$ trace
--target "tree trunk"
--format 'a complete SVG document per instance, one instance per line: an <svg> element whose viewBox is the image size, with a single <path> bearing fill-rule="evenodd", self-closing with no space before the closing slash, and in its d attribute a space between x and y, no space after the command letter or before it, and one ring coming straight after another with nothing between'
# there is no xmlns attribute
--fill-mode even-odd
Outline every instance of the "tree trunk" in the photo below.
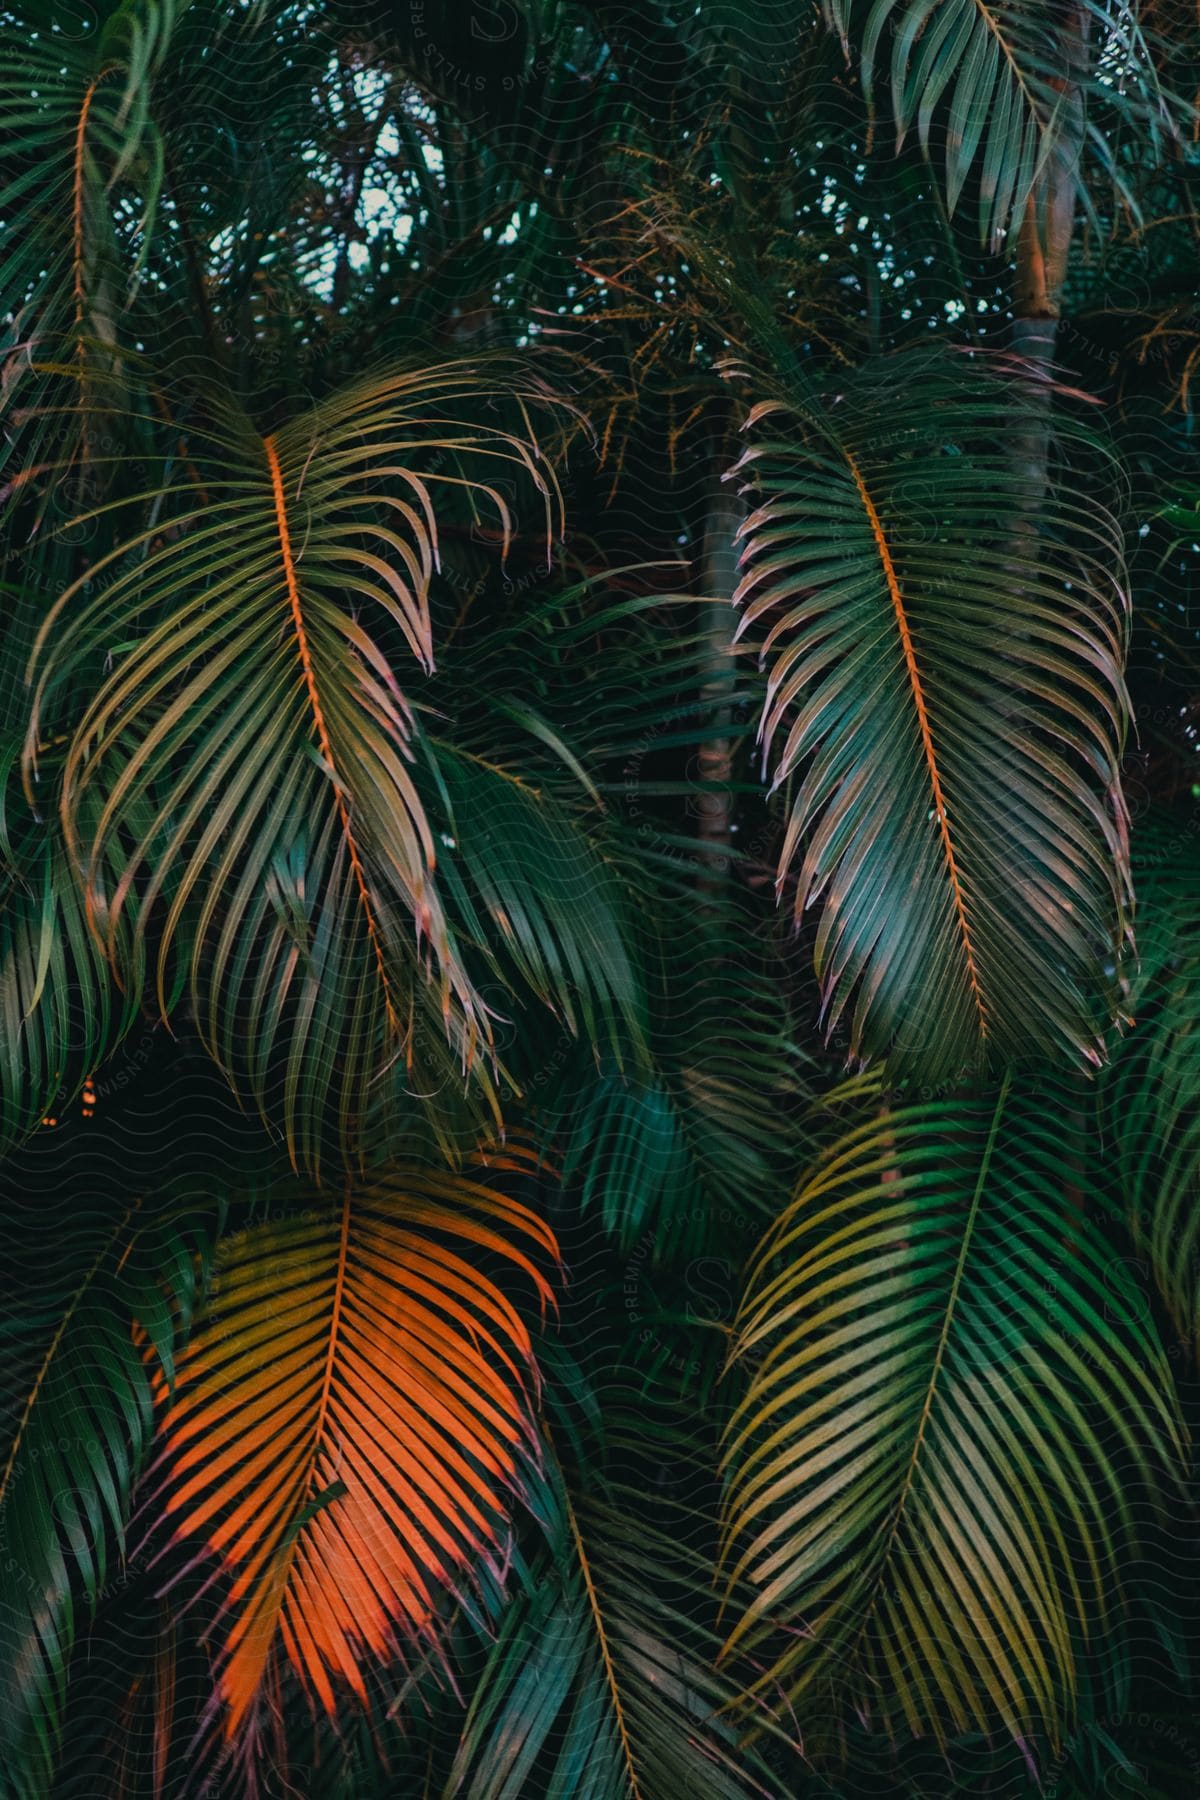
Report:
<svg viewBox="0 0 1200 1800"><path fill-rule="evenodd" d="M1084 143L1085 97L1081 83L1088 50L1088 18L1083 9L1067 0L1059 5L1062 78L1056 82L1060 111L1055 141L1044 170L1029 197L1019 234L1011 347L1026 362L1039 385L1034 390L1035 419L1014 443L1014 460L1027 477L1028 488L1018 540L1027 541L1046 486L1052 396L1050 390L1061 305L1073 233L1080 160Z"/></svg>

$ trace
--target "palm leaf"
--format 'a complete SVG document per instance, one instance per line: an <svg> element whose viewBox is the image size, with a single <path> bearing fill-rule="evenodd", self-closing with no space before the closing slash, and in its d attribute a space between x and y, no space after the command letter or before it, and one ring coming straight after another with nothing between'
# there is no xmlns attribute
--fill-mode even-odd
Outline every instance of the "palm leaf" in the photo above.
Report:
<svg viewBox="0 0 1200 1800"><path fill-rule="evenodd" d="M0 1043L0 1148L11 1149L50 1111L59 1111L90 1071L94 1070L132 1024L136 1012L115 992L110 973L90 931L57 820L28 815L10 793L16 749L0 756L0 1009L4 1022Z"/></svg>
<svg viewBox="0 0 1200 1800"><path fill-rule="evenodd" d="M440 680L455 682L443 704L456 720L455 746L432 742L440 767L459 765L497 819L512 818L512 829L479 842L467 823L457 832L467 873L482 853L492 860L479 876L489 886L512 868L522 918L538 916L524 894L545 894L546 928L521 934L537 947L563 941L594 1018L577 1050L565 1032L552 1039L525 1029L507 1062L563 1156L563 1186L628 1251L652 1228L658 1245L704 1243L724 1210L769 1206L780 1168L793 1166L791 1138L803 1055L793 1039L771 921L732 884L697 908L695 830L678 817L680 792L694 791L650 759L701 748L730 729L700 697L717 607L682 595L616 594L588 581L520 610L512 622L456 643ZM579 851L558 853L546 827L562 812L551 803L566 768L605 806L604 818L575 814L575 832L592 840L605 865L590 874ZM604 985L616 1001L628 990L625 943L633 926L641 997L636 1021L628 1004L598 1009ZM463 915L449 881L459 857L455 850L440 861L447 909L457 919ZM748 710L758 695L749 667L729 699ZM472 693L491 697L485 715L468 735ZM462 754L467 745L504 766L490 770ZM581 656L592 658L586 688L574 674ZM525 697L531 685L537 696L537 715Z"/></svg>
<svg viewBox="0 0 1200 1800"><path fill-rule="evenodd" d="M529 1332L497 1280L501 1273L522 1272L544 1304L551 1290L531 1254L554 1254L554 1237L532 1212L485 1179L396 1167L367 1189L348 1188L339 1201L314 1204L284 1223L259 1225L220 1246L212 1297L180 1366L143 1510L163 1517L172 1538L225 1584L213 1636L217 1692L230 1738L247 1725L277 1652L330 1714L340 1688L365 1696L363 1667L402 1648L437 1646L445 1595L467 1602L479 1565L497 1576L505 1554L506 1511L525 1490L538 1453L529 1407L537 1380ZM519 1158L486 1158L483 1174L524 1166Z"/></svg>
<svg viewBox="0 0 1200 1800"><path fill-rule="evenodd" d="M523 988L555 1012L574 1036L584 1032L591 1042L638 1044L640 1036L641 989L630 947L631 932L618 868L583 822L549 787L452 744L430 744L447 816L439 871L444 903L463 940L479 947L496 979L510 992Z"/></svg>
<svg viewBox="0 0 1200 1800"><path fill-rule="evenodd" d="M1136 1023L1105 1075L1096 1099L1102 1166L1116 1176L1121 1207L1184 1342L1195 1348L1200 1336L1200 1130L1194 1099L1200 1087L1200 891L1193 859L1170 854L1169 839L1157 847L1163 860L1150 862L1139 882L1139 926L1140 964L1130 999Z"/></svg>
<svg viewBox="0 0 1200 1800"><path fill-rule="evenodd" d="M896 1735L1008 1731L1019 1743L1058 1742L1071 1714L1084 1656L1120 1600L1138 1503L1178 1469L1181 1445L1169 1365L1122 1263L1065 1193L1070 1165L1069 1119L1062 1101L1005 1083L989 1106L965 1098L893 1108L880 1103L835 1140L764 1241L750 1269L731 1354L749 1373L727 1433L727 1567L756 1591L732 1627L731 1646L768 1640L775 1626L787 1633L772 1672L818 1739L852 1715Z"/></svg>
<svg viewBox="0 0 1200 1800"><path fill-rule="evenodd" d="M174 28L177 0L122 0L98 31L93 17L75 18L73 30L47 29L46 9L35 9L24 30L10 20L0 59L0 123L6 147L6 174L0 182L0 216L4 221L0 275L0 357L3 366L5 431L0 477L15 456L21 461L14 482L19 488L41 470L49 430L92 433L83 412L65 415L48 404L51 392L64 378L77 387L74 399L94 402L105 392L111 405L122 319L152 239L163 163L162 140L150 112L150 89Z"/></svg>
<svg viewBox="0 0 1200 1800"><path fill-rule="evenodd" d="M980 237L995 250L1022 219L1037 184L1063 135L1079 129L1070 108L1069 83L1082 88L1101 102L1135 116L1143 129L1141 154L1154 155L1170 131L1169 116L1138 20L1138 8L1126 0L1082 0L1067 13L1017 0L849 0L826 0L825 12L847 43L854 33L866 96L871 100L881 41L890 38L889 80L898 141L915 126L923 149L928 151L935 121L944 128L946 201L953 213L970 178L978 181ZM1114 160L1108 138L1093 124L1086 132L1088 144L1125 199L1132 198ZM1075 67L1068 63L1068 23L1079 35Z"/></svg>
<svg viewBox="0 0 1200 1800"><path fill-rule="evenodd" d="M1122 945L1129 889L1126 815L1117 777L1127 706L1123 674L1127 621L1119 528L1096 491L1084 498L1055 481L1044 491L1010 446L1035 398L1016 373L1007 383L977 372L966 359L911 356L868 367L837 393L804 405L777 437L756 437L742 462L753 470L759 503L743 525L746 567L736 598L746 609L740 632L763 621L770 670L760 732L778 786L789 781L790 812L779 879L796 872L795 914L820 901L814 952L828 1031L845 1021L851 1055L891 1056L894 1066L935 1082L989 1058L1038 1054L1097 1064L1120 991L1114 967ZM789 417L782 402L758 406L749 423ZM1084 454L1081 429L1062 423L1065 446Z"/></svg>
<svg viewBox="0 0 1200 1800"><path fill-rule="evenodd" d="M190 437L200 481L153 497L164 516L91 566L86 581L105 584L86 602L76 581L49 613L35 652L37 690L27 751L33 765L40 717L52 695L78 682L91 694L65 760L62 812L68 841L81 867L90 919L123 984L138 992L149 953L163 1014L186 984L208 1050L266 1113L278 1104L294 1161L315 1169L320 1161L323 1106L332 1104L343 1146L355 1136L369 1087L387 1062L411 1053L417 1020L439 1010L461 1063L469 1066L489 1023L451 939L434 879L435 843L411 774L415 720L396 671L401 659L424 672L434 660L427 588L439 554L432 491L493 501L507 533L510 513L496 480L525 476L548 507L554 479L539 468L528 408L544 392L511 372L451 366L374 375L338 392L264 438L228 403ZM486 421L486 408L507 400L517 427ZM129 957L118 955L124 920L133 938ZM121 647L106 675L101 659L114 643Z"/></svg>
<svg viewBox="0 0 1200 1800"><path fill-rule="evenodd" d="M148 1449L152 1420L152 1368L164 1387L174 1379L176 1347L186 1331L205 1258L195 1267L196 1221L148 1214L139 1199L108 1224L75 1218L70 1241L28 1225L10 1267L22 1273L9 1298L0 1343L0 1398L5 1414L0 1454L0 1659L5 1671L5 1704L0 1710L0 1765L26 1793L42 1793L55 1759L67 1673L80 1605L90 1614L111 1578L113 1549L123 1558L131 1491ZM139 1354L132 1327L140 1318L147 1351Z"/></svg>
<svg viewBox="0 0 1200 1800"><path fill-rule="evenodd" d="M551 1555L534 1569L510 1604L477 1684L444 1800L514 1800L535 1791L552 1800L673 1800L681 1793L730 1800L770 1794L763 1760L739 1749L736 1734L722 1712L732 1701L735 1685L713 1667L719 1638L703 1618L709 1610L706 1566L673 1535L645 1523L643 1496L618 1488L610 1499L575 1498L559 1485Z"/></svg>
<svg viewBox="0 0 1200 1800"><path fill-rule="evenodd" d="M714 930L712 921L690 919L682 908L663 909L671 942L662 945L662 985L655 1004L651 1069L624 1071L582 1055L569 1061L544 1110L546 1128L562 1146L564 1187L577 1193L581 1214L597 1214L606 1233L628 1253L652 1234L657 1254L710 1247L719 1222L757 1212L764 1220L786 1192L794 1162L797 1100L804 1095L803 1054L791 1036L787 1008L776 971L757 962L748 941L753 922L747 910L728 905Z"/></svg>

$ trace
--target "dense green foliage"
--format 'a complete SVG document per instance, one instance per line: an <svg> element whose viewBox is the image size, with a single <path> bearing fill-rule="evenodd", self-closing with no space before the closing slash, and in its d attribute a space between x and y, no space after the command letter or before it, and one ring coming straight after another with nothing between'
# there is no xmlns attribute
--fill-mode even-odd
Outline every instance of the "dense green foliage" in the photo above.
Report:
<svg viewBox="0 0 1200 1800"><path fill-rule="evenodd" d="M9 0L0 7L0 499L5 607L0 647L0 1200L0 1800L272 1795L510 1800L1194 1793L1200 1771L1190 1435L1200 1304L1199 460L1193 427L1200 38L1194 7L1148 0L699 0Z"/></svg>

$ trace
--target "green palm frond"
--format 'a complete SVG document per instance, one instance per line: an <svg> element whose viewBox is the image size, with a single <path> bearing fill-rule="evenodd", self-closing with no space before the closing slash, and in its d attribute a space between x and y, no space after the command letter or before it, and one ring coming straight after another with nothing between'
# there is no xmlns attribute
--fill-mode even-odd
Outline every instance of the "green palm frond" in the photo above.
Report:
<svg viewBox="0 0 1200 1800"><path fill-rule="evenodd" d="M598 1072L586 1063L571 1067L552 1104L549 1130L563 1145L563 1181L577 1195L583 1216L596 1215L605 1233L627 1253L651 1230L658 1244L669 1232L673 1218L690 1219L699 1207L700 1196L688 1154L678 1109L661 1079L633 1079L612 1068Z"/></svg>
<svg viewBox="0 0 1200 1800"><path fill-rule="evenodd" d="M677 907L666 911L672 941L656 946L659 978L654 990L650 1067L623 1071L579 1056L569 1062L545 1107L546 1127L561 1147L563 1185L577 1196L582 1214L597 1216L607 1235L627 1253L651 1234L657 1254L710 1247L717 1222L745 1214L765 1219L785 1192L796 1149L796 1116L807 1091L806 1056L791 1034L787 1003L776 974L756 961L748 940L751 921L731 904L717 929L708 929Z"/></svg>
<svg viewBox="0 0 1200 1800"><path fill-rule="evenodd" d="M176 1350L187 1329L205 1261L203 1220L159 1214L136 1199L115 1223L73 1218L70 1244L27 1225L20 1252L8 1264L23 1277L8 1299L0 1346L0 1404L4 1408L0 1458L0 1663L5 1673L5 1703L0 1709L0 1765L22 1794L43 1793L57 1750L68 1665L80 1615L93 1612L123 1555L133 1485L148 1453L152 1424L152 1372L167 1386L174 1381ZM135 1320L142 1328L150 1354L144 1355L135 1338Z"/></svg>
<svg viewBox="0 0 1200 1800"><path fill-rule="evenodd" d="M1048 396L1027 391L1021 375L987 374L966 357L911 355L868 366L817 402L756 406L745 456L757 504L744 524L743 633L761 624L768 681L760 732L778 787L787 782L790 811L779 880L795 879L795 915L819 904L814 953L828 1031L844 1023L850 1055L889 1057L894 1068L936 1083L984 1061L1034 1055L1097 1064L1120 994L1118 971L1129 900L1127 825L1118 772L1127 708L1123 671L1128 620L1119 526L1102 497L1042 477L1013 452L1024 423ZM1059 448L1084 454L1088 436L1064 418Z"/></svg>
<svg viewBox="0 0 1200 1800"><path fill-rule="evenodd" d="M492 975L515 996L523 989L554 1012L573 1035L620 1049L638 1046L643 1031L641 986L632 952L628 900L612 856L606 856L602 833L590 834L585 820L568 807L555 789L529 776L527 759L507 758L509 766L474 755L466 746L440 740L427 744L445 810L446 831L441 834L439 878L444 904L461 941L478 946Z"/></svg>
<svg viewBox="0 0 1200 1800"><path fill-rule="evenodd" d="M1139 967L1129 1003L1135 1023L1100 1085L1096 1104L1103 1166L1119 1183L1119 1202L1138 1250L1146 1256L1175 1325L1194 1353L1200 1338L1200 1118L1195 1107L1200 1078L1200 875L1186 839L1177 839L1177 854L1171 855L1166 833L1156 850L1162 859L1139 870Z"/></svg>
<svg viewBox="0 0 1200 1800"><path fill-rule="evenodd" d="M1069 98L1072 85L1139 122L1142 154L1160 153L1171 132L1171 119L1139 21L1139 8L1127 0L1085 0L1063 9L1012 0L842 0L825 0L825 11L847 45L857 49L867 101L872 100L876 66L886 60L897 138L916 128L922 148L928 152L937 122L939 143L943 138L946 203L953 213L969 181L977 183L980 236L995 249L1018 225L1063 134L1081 131ZM1085 128L1087 145L1124 198L1130 198L1107 137L1093 124Z"/></svg>
<svg viewBox="0 0 1200 1800"><path fill-rule="evenodd" d="M724 1714L734 1697L734 1684L713 1667L720 1639L706 1619L711 1610L707 1566L674 1535L645 1523L643 1496L617 1487L607 1499L572 1496L563 1482L558 1487L550 1557L533 1568L510 1605L478 1682L444 1800L518 1800L534 1791L550 1800L674 1800L683 1793L732 1800L772 1794L770 1770L761 1757L739 1748L737 1735Z"/></svg>
<svg viewBox="0 0 1200 1800"><path fill-rule="evenodd" d="M517 1030L524 1056L507 1056L542 1126L562 1154L564 1185L626 1250L653 1228L660 1243L705 1240L721 1209L767 1209L792 1149L797 1097L803 1093L805 1055L794 1040L768 902L748 897L739 879L698 901L699 848L693 820L680 816L680 795L694 800L696 783L679 781L673 759L693 756L719 733L748 737L750 726L713 720L713 702L701 697L714 617L729 605L678 594L621 593L607 574L519 608L468 647L456 639L438 679L449 689L435 698L455 720L455 746L432 740L439 764L461 762L474 775L477 755L503 765L492 786L516 821L523 802L526 818L519 835L526 855L542 839L529 786L547 801L566 783L591 795L593 808L578 815L608 868L604 882L580 874L556 932L572 932L580 964L618 993L617 933L603 923L620 889L620 923L635 939L639 1008L636 1039L624 1008L625 1042L616 1041L605 1016L579 1042ZM743 720L758 697L753 672L746 666L727 696ZM447 908L458 916L448 881L449 851L441 860ZM580 656L594 655L586 688L575 677ZM637 567L619 572L642 584L662 573ZM739 872L750 860L735 837L729 855ZM525 880L541 879L541 856L528 862ZM749 778L737 787L757 800L762 786ZM506 845L495 864L505 870Z"/></svg>
<svg viewBox="0 0 1200 1800"><path fill-rule="evenodd" d="M112 405L121 344L121 323L152 240L163 173L162 139L149 110L152 81L170 40L178 9L176 0L122 0L99 29L89 10L64 32L36 8L22 30L9 21L0 53L0 127L5 143L5 174L0 180L0 352L5 430L0 457L0 493L28 483L42 469L50 433L88 436L93 427L81 414L64 414L51 395L64 380L75 385L74 399Z"/></svg>
<svg viewBox="0 0 1200 1800"><path fill-rule="evenodd" d="M108 967L90 929L56 817L30 814L11 777L19 752L10 744L7 756L0 756L0 1005L4 1022L0 1037L0 1146L14 1148L48 1111L59 1111L90 1072L97 1068L132 1024L137 1012L116 989Z"/></svg>
<svg viewBox="0 0 1200 1800"><path fill-rule="evenodd" d="M489 1024L449 932L434 876L437 848L411 774L416 726L406 691L434 662L427 589L439 555L433 493L491 502L507 535L510 509L498 482L524 478L550 509L555 482L540 457L528 410L548 397L535 382L505 370L451 365L367 376L263 437L229 405L190 438L199 481L172 491L164 527L143 529L92 565L86 578L62 594L44 624L35 653L36 695L26 759L34 768L40 716L72 681L90 694L65 760L63 826L81 869L89 915L108 956L116 960L126 922L133 942L118 976L136 993L148 959L163 1013L186 985L209 1051L267 1114L278 1106L294 1161L315 1169L321 1156L322 1110L328 1100L343 1144L353 1141L368 1088L387 1061L410 1054L416 1022L440 1012L461 1064L469 1067ZM510 405L516 426L486 420L489 405Z"/></svg>
<svg viewBox="0 0 1200 1800"><path fill-rule="evenodd" d="M149 110L149 84L169 42L178 9L174 0L123 0L99 30L56 31L19 33L11 27L0 64L0 111L11 172L0 196L6 222L0 313L14 320L10 348L78 346L89 339L110 344L136 259L123 269L117 251L115 189L136 165L141 168L141 208L124 227L131 244L141 238L143 255L161 179L161 144Z"/></svg>
<svg viewBox="0 0 1200 1800"><path fill-rule="evenodd" d="M755 1589L752 1604L731 1621L731 1645L777 1642L772 1671L815 1739L832 1740L849 1717L898 1736L1005 1731L1021 1743L1057 1746L1070 1721L1084 1661L1119 1606L1139 1510L1177 1479L1182 1444L1168 1362L1123 1264L1071 1196L1070 1117L1061 1099L1006 1081L989 1104L963 1099L893 1107L882 1098L833 1142L763 1243L749 1271L731 1357L748 1375L727 1434L726 1566Z"/></svg>

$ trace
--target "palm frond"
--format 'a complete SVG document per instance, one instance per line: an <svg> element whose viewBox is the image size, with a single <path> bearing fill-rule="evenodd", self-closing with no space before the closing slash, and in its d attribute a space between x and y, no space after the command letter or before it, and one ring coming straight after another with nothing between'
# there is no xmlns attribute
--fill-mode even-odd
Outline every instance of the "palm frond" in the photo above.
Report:
<svg viewBox="0 0 1200 1800"><path fill-rule="evenodd" d="M511 1603L478 1681L444 1800L518 1800L533 1790L555 1800L586 1794L589 1800L673 1800L680 1794L701 1794L714 1800L743 1800L772 1793L769 1769L759 1757L739 1749L736 1732L723 1713L733 1699L734 1685L713 1667L719 1638L705 1618L711 1608L706 1565L675 1537L646 1524L640 1495L618 1489L607 1499L572 1496L560 1478L551 1556L533 1569Z"/></svg>
<svg viewBox="0 0 1200 1800"><path fill-rule="evenodd" d="M205 1261L202 1220L153 1214L137 1199L113 1222L74 1219L71 1247L30 1227L9 1270L22 1273L9 1298L0 1343L0 1400L5 1412L0 1460L0 1661L5 1671L5 1704L0 1709L0 1765L28 1793L44 1792L55 1761L69 1664L79 1614L93 1611L111 1578L114 1555L123 1560L131 1493L149 1447L152 1423L152 1371L164 1386L173 1382L178 1344L185 1335ZM134 1320L141 1322L145 1354L135 1341Z"/></svg>
<svg viewBox="0 0 1200 1800"><path fill-rule="evenodd" d="M1139 1513L1177 1479L1182 1444L1168 1362L1122 1262L1068 1194L1070 1118L1060 1100L1006 1081L988 1105L968 1099L891 1107L883 1097L831 1144L763 1243L749 1271L731 1358L749 1373L727 1433L727 1567L754 1587L754 1601L732 1621L731 1646L768 1641L774 1628L785 1634L772 1670L815 1740L832 1739L851 1716L897 1736L1006 1731L1020 1743L1056 1747L1071 1718L1081 1665L1119 1603Z"/></svg>
<svg viewBox="0 0 1200 1800"><path fill-rule="evenodd" d="M763 656L771 664L759 732L778 786L789 783L790 815L779 866L780 880L796 875L795 915L820 903L814 954L828 1031L846 1022L849 1054L890 1057L894 1067L936 1083L988 1059L1041 1055L1097 1064L1120 993L1118 972L1129 898L1127 825L1118 772L1127 708L1123 671L1127 626L1120 529L1097 491L1084 496L1054 479L1046 488L1013 452L1014 435L1038 400L1016 369L1007 380L978 371L968 358L913 355L866 367L836 392L797 408L765 401L750 414L754 437L739 466L752 470L758 504L744 523L743 632L764 623ZM1087 435L1064 419L1059 440L1082 455ZM788 423L776 437L756 435L767 415Z"/></svg>
<svg viewBox="0 0 1200 1800"><path fill-rule="evenodd" d="M1139 966L1129 1004L1135 1022L1100 1084L1096 1102L1102 1164L1119 1183L1119 1203L1139 1252L1145 1255L1181 1338L1194 1352L1200 1337L1200 1131L1195 1099L1200 1087L1200 883L1195 861L1179 838L1174 856L1164 833L1153 861L1139 869Z"/></svg>
<svg viewBox="0 0 1200 1800"><path fill-rule="evenodd" d="M890 44L889 85L898 139L916 127L922 148L928 152L936 120L945 143L944 174L947 205L953 213L969 180L977 181L980 236L995 250L1020 222L1063 133L1081 130L1072 113L1069 90L1073 86L1138 119L1143 156L1160 153L1171 132L1171 111L1159 90L1155 67L1140 26L1138 7L1127 0L1083 0L1069 11L1026 4L1020 0L857 0L825 0L826 13L848 46L853 37L869 102L882 43ZM1086 131L1087 143L1126 200L1132 198L1114 160L1108 138L1093 125Z"/></svg>
<svg viewBox="0 0 1200 1800"><path fill-rule="evenodd" d="M652 1236L656 1255L711 1248L720 1221L745 1214L765 1220L786 1192L795 1158L797 1113L806 1091L805 1055L794 1040L778 973L755 958L748 909L729 905L716 928L678 908L663 908L669 941L656 946L650 1067L625 1071L580 1055L567 1061L562 1080L552 1085L542 1113L547 1131L562 1148L562 1185L627 1253Z"/></svg>
<svg viewBox="0 0 1200 1800"><path fill-rule="evenodd" d="M526 1489L539 1454L530 1408L537 1380L529 1331L500 1281L521 1275L544 1305L552 1295L539 1261L556 1253L553 1236L535 1214L492 1182L528 1159L488 1155L475 1176L399 1167L334 1201L318 1200L283 1223L254 1226L219 1246L211 1297L182 1360L143 1506L220 1586L221 1606L212 1627L217 1701L231 1739L249 1723L277 1654L287 1660L316 1701L333 1714L338 1690L365 1697L364 1664L439 1644L447 1593L467 1604L481 1567L498 1579L506 1556L507 1513Z"/></svg>
<svg viewBox="0 0 1200 1800"><path fill-rule="evenodd" d="M50 1112L59 1112L91 1070L96 1069L132 1024L136 1012L118 992L90 929L56 816L37 818L13 795L11 775L19 752L10 744L7 755L0 754L0 1006L4 1021L0 1048L0 1147L11 1149Z"/></svg>
<svg viewBox="0 0 1200 1800"><path fill-rule="evenodd" d="M6 147L6 173L0 184L0 215L4 220L0 281L0 363L3 369L5 431L0 456L0 486L5 494L29 481L42 467L47 440L54 434L95 435L82 411L68 414L51 398L62 382L74 387L73 400L112 404L124 315L153 235L163 168L162 140L149 109L153 77L168 46L178 10L176 0L121 0L101 27L86 14L70 32L49 28L44 12L8 25L0 59L0 124ZM3 479L14 457L20 464L13 482Z"/></svg>
<svg viewBox="0 0 1200 1800"><path fill-rule="evenodd" d="M636 1046L641 1036L642 989L632 953L628 905L614 861L554 790L510 768L474 755L464 746L439 741L429 745L446 811L439 875L444 904L462 942L475 944L486 958L490 972L515 998L522 988L557 1014L571 1033L617 1048Z"/></svg>
<svg viewBox="0 0 1200 1800"><path fill-rule="evenodd" d="M52 607L35 648L36 695L26 761L35 767L39 720L52 695L74 680L91 693L65 759L62 811L68 842L81 868L89 915L108 956L116 963L125 921L133 941L117 975L135 993L151 956L163 1015L186 985L209 1051L266 1114L278 1105L294 1162L319 1166L324 1103L334 1107L343 1146L354 1140L370 1085L388 1061L411 1052L416 1020L439 1008L462 1064L469 1066L489 1024L450 935L434 878L436 846L411 774L415 721L397 669L410 660L414 675L434 662L427 589L439 555L433 492L494 503L507 538L510 510L498 482L527 479L549 512L555 485L531 432L530 407L547 399L540 386L507 370L449 366L376 374L341 390L264 438L229 404L190 439L201 482L155 497L165 516L96 561L85 580L101 590L85 601L78 581ZM514 409L515 430L485 417L501 401Z"/></svg>

